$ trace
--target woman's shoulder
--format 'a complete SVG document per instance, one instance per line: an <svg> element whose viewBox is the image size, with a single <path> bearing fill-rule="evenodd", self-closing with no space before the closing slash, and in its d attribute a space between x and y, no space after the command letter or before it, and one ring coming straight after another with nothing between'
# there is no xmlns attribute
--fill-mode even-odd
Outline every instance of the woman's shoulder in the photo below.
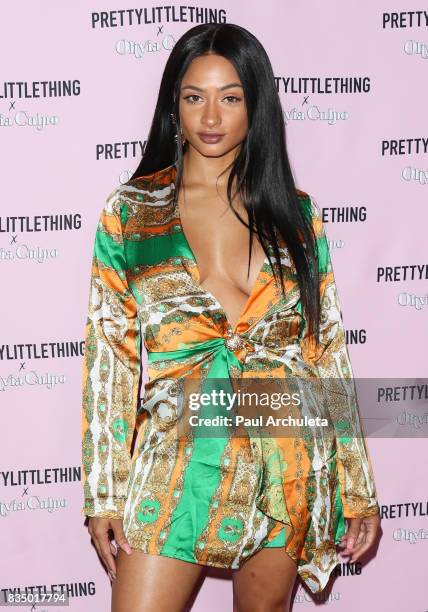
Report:
<svg viewBox="0 0 428 612"><path fill-rule="evenodd" d="M308 216L309 220L313 222L318 219L319 219L321 215L320 210L316 201L309 193L303 190L296 188L296 192L298 197L298 200L301 206L303 213Z"/></svg>
<svg viewBox="0 0 428 612"><path fill-rule="evenodd" d="M174 164L155 171L151 173L138 176L128 180L124 185L127 187L149 193L160 191L170 186L174 178L175 166Z"/></svg>
<svg viewBox="0 0 428 612"><path fill-rule="evenodd" d="M152 173L132 178L116 187L110 192L106 198L105 208L109 211L120 213L124 208L129 210L130 206L133 210L137 207L140 209L146 204L152 205L167 199L170 194L175 166L169 166Z"/></svg>
<svg viewBox="0 0 428 612"><path fill-rule="evenodd" d="M296 188L296 192L299 199L307 199L310 197L308 193L300 189Z"/></svg>

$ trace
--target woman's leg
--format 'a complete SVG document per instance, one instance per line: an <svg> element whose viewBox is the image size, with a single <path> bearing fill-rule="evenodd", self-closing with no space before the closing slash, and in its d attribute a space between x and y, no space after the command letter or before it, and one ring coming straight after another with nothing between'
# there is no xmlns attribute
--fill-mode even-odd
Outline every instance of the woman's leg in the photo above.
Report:
<svg viewBox="0 0 428 612"><path fill-rule="evenodd" d="M119 548L116 557L116 578L112 583L112 603L111 612L182 612L204 569L204 566L180 560L157 555L150 555L134 549L129 556Z"/></svg>
<svg viewBox="0 0 428 612"><path fill-rule="evenodd" d="M289 612L291 596L297 573L297 565L281 546L276 548L263 548L247 560L240 569L233 571L234 612Z"/></svg>

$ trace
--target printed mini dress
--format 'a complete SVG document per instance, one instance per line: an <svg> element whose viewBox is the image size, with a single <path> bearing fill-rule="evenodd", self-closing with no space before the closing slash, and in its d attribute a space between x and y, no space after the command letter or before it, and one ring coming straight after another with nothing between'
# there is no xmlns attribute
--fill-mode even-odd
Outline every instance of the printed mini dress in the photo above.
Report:
<svg viewBox="0 0 428 612"><path fill-rule="evenodd" d="M209 566L237 569L263 547L281 547L295 561L300 578L314 594L323 590L340 558L335 547L345 530L345 518L370 516L379 512L374 478L355 395L345 389L353 380L328 244L318 207L308 193L298 190L299 201L316 234L321 297L321 342L316 351L308 334L294 265L284 243L280 248L285 294L281 292L267 256L235 327L230 326L226 314L215 296L201 286L196 259L184 234L175 197L176 166L130 180L111 192L102 210L95 236L83 365L82 456L84 499L84 516L121 518L131 548ZM323 436L257 436L250 427L248 436L178 436L180 382L190 379L210 380L289 379L340 380L344 390L327 393L325 401L312 402L311 414L334 417L334 425ZM148 356L143 398L139 403L143 344Z"/></svg>

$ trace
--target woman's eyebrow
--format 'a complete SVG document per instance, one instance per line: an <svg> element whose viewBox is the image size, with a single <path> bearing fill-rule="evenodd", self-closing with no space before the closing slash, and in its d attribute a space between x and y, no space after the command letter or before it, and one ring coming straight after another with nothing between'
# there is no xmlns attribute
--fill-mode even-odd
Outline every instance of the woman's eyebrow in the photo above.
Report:
<svg viewBox="0 0 428 612"><path fill-rule="evenodd" d="M231 83L218 88L217 89L218 91L222 91L226 89L234 87L238 87L242 88L242 85L238 83ZM191 89L202 92L204 91L204 89L196 86L194 85L186 85L181 88L181 90L190 89Z"/></svg>

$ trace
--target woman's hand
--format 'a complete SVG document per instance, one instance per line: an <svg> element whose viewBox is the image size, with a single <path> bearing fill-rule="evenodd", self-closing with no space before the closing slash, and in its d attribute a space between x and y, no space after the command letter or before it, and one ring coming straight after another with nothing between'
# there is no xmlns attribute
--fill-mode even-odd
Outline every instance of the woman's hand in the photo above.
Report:
<svg viewBox="0 0 428 612"><path fill-rule="evenodd" d="M112 579L116 579L116 566L114 558L117 552L113 542L109 540L109 529L113 531L115 543L128 554L132 554L132 550L125 536L123 529L123 519L100 518L96 517L89 517L88 530L94 542L96 548Z"/></svg>
<svg viewBox="0 0 428 612"><path fill-rule="evenodd" d="M348 530L342 537L339 544L340 547L347 547L339 553L343 556L351 555L349 561L354 562L373 545L380 525L380 516L377 514L368 517L360 518L353 518L347 519L349 522Z"/></svg>

